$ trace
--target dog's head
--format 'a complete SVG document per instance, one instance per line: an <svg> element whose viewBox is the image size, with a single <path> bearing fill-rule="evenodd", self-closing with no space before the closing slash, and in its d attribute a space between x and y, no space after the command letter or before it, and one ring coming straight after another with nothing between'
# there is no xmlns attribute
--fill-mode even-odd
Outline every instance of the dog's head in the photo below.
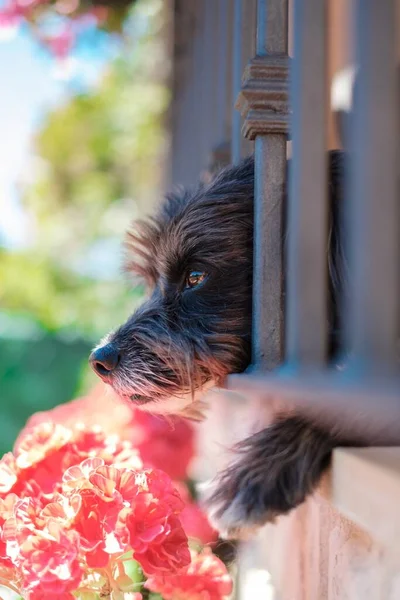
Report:
<svg viewBox="0 0 400 600"><path fill-rule="evenodd" d="M127 270L143 278L149 290L149 297L137 311L117 330L109 334L92 354L90 360L95 372L122 397L131 399L133 403L152 412L184 414L195 417L197 400L210 386L219 384L227 374L244 370L250 362L250 354L254 170L253 162L250 158L239 166L226 169L211 182L167 197L155 217L145 222L138 222L127 236Z"/></svg>

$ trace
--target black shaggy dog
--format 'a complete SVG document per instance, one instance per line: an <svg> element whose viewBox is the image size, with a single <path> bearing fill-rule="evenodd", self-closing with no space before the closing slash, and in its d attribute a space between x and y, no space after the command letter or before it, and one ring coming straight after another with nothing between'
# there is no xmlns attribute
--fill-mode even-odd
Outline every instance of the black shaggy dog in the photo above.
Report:
<svg viewBox="0 0 400 600"><path fill-rule="evenodd" d="M110 333L90 357L92 368L120 395L146 410L158 413L176 413L193 418L200 418L202 406L201 397L208 388L221 384L227 375L244 371L250 363L251 335L254 171L253 159L247 159L238 166L226 168L211 182L167 196L154 218L136 224L127 238L128 257L127 268L144 279L149 289L149 298L117 331ZM328 462L335 439L294 414L283 416L239 445L233 462L216 480L209 503L214 519L226 535L239 535L246 528L262 524L296 507L313 490ZM340 242L339 227L343 180L344 156L339 152L330 152L329 158L330 236L327 250L330 278L330 314L331 352L335 353L335 342L339 321L336 299L342 292L343 255Z"/></svg>

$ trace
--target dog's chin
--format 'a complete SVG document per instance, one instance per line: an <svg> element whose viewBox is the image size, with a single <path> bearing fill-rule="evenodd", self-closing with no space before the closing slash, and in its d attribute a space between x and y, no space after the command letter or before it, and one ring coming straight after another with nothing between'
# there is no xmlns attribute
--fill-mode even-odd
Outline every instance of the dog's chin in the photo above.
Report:
<svg viewBox="0 0 400 600"><path fill-rule="evenodd" d="M205 413L208 407L207 396L209 391L216 388L216 381L210 380L205 383L202 387L192 392L185 392L181 394L176 394L155 399L150 396L136 393L122 392L113 388L113 393L120 397L124 402L128 402L136 408L155 415L178 416L186 418L195 421L202 421L206 417Z"/></svg>
<svg viewBox="0 0 400 600"><path fill-rule="evenodd" d="M163 398L154 399L150 396L135 393L127 394L119 394L125 401L129 401L132 405L141 410L154 414L169 416L179 416L196 421L201 421L206 417L205 413L207 409L208 405L206 397L208 392L212 389L216 387L216 381L210 380L201 387L193 392L187 392Z"/></svg>
<svg viewBox="0 0 400 600"><path fill-rule="evenodd" d="M144 406L147 404L154 402L154 401L150 396L146 396L139 394L135 393L128 397L133 403L139 406Z"/></svg>

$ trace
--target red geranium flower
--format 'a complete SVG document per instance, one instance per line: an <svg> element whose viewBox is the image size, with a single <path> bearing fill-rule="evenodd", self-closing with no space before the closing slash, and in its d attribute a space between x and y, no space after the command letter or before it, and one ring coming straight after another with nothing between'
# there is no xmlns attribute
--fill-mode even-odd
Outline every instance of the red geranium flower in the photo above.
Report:
<svg viewBox="0 0 400 600"><path fill-rule="evenodd" d="M74 432L73 449L80 458L74 464L83 460L87 457L94 458L102 458L107 465L112 465L120 467L128 467L134 469L141 469L143 464L138 451L129 440L121 440L118 435L112 434L108 434L97 425L85 426L80 423L76 423L72 428Z"/></svg>
<svg viewBox="0 0 400 600"><path fill-rule="evenodd" d="M81 545L86 553L86 560L89 567L100 568L107 565L111 554L120 553L124 551L126 544L126 535L124 542L121 536L118 538L115 533L116 526L120 512L128 502L129 498L133 497L138 488L135 482L135 472L124 469L119 470L113 467L106 467L102 459L87 459L80 464L70 468L64 475L64 489L73 493L76 511L72 521L74 529L81 535Z"/></svg>
<svg viewBox="0 0 400 600"><path fill-rule="evenodd" d="M11 490L21 496L36 496L33 489L39 494L48 494L53 492L56 486L60 482L65 469L72 464L80 460L72 446L73 438L73 431L58 424L48 422L40 424L37 428L27 430L25 434L20 436L14 449L15 462L14 467L17 480Z"/></svg>
<svg viewBox="0 0 400 600"><path fill-rule="evenodd" d="M205 545L214 543L218 538L218 533L211 525L207 516L200 506L193 501L186 485L182 483L177 483L176 486L178 492L185 505L180 515L180 519L183 527L188 537L198 541L202 544Z"/></svg>
<svg viewBox="0 0 400 600"><path fill-rule="evenodd" d="M101 568L107 566L110 559L110 554L123 552L125 546L120 543L114 533L121 507L120 505L113 503L106 503L92 490L84 489L79 492L80 502L80 508L74 520L73 525L74 529L80 534L81 546L85 553L86 561L89 567L94 568Z"/></svg>
<svg viewBox="0 0 400 600"><path fill-rule="evenodd" d="M45 422L34 429L31 433L21 437L19 442L14 451L15 460L17 468L22 469L26 469L40 462L49 455L64 448L72 439L73 435L72 430L51 422Z"/></svg>
<svg viewBox="0 0 400 600"><path fill-rule="evenodd" d="M126 469L119 469L104 465L97 468L91 473L89 478L90 482L97 494L101 496L106 501L116 501L120 503L129 503L137 496L139 489L138 480L139 478L137 472Z"/></svg>
<svg viewBox="0 0 400 600"><path fill-rule="evenodd" d="M49 600L48 592L44 592L44 593L39 590L35 590L29 594L29 599L27 600ZM69 592L64 592L64 593L52 595L51 600L76 600L76 596L75 596Z"/></svg>
<svg viewBox="0 0 400 600"><path fill-rule="evenodd" d="M15 445L14 454L8 453L0 462L0 497L12 492L22 497L39 497L61 491L61 483L64 473L72 466L79 464L87 458L95 460L100 459L101 464L121 466L137 469L142 468L142 462L137 451L129 441L121 441L115 436L108 436L97 427L85 427L80 424L71 429L52 422L40 422L36 428L28 427L20 435Z"/></svg>
<svg viewBox="0 0 400 600"><path fill-rule="evenodd" d="M10 558L7 553L7 548L4 530L4 526L8 519L12 517L15 504L19 498L14 494L10 494L4 499L0 499L0 575L7 578L7 576L12 578L14 573L14 566Z"/></svg>
<svg viewBox="0 0 400 600"><path fill-rule="evenodd" d="M129 543L134 551L134 557L141 565L146 574L161 572L173 573L190 563L190 556L187 537L177 516L173 514L165 517L165 507L149 494L141 493L136 499L134 508L126 513L124 519L124 524L129 534Z"/></svg>
<svg viewBox="0 0 400 600"><path fill-rule="evenodd" d="M180 519L183 527L188 537L198 541L204 545L214 543L218 538L218 533L211 525L206 515L196 503L190 502L185 505L185 507L180 515Z"/></svg>
<svg viewBox="0 0 400 600"><path fill-rule="evenodd" d="M164 600L222 600L231 594L232 588L232 581L223 562L207 549L200 554L192 557L191 563L177 574L173 575L156 574L151 576L145 584L145 587L154 592L161 594Z"/></svg>
<svg viewBox="0 0 400 600"><path fill-rule="evenodd" d="M35 414L29 420L21 435L42 423L49 421L73 428L80 424L84 423L86 427L98 427L107 435L117 435L120 440L130 442L138 451L146 468L160 468L174 480L182 480L186 478L189 467L195 452L195 431L191 423L181 418L156 416L136 409L131 405L114 394L103 384L99 384L86 396L56 407L49 411Z"/></svg>
<svg viewBox="0 0 400 600"><path fill-rule="evenodd" d="M145 467L161 469L165 472L174 480L184 480L187 476L189 467L195 453L195 431L192 425L187 421L177 417L169 417L168 421L163 417L150 414L140 410L136 410L131 422L132 434L136 440L135 445L139 451Z"/></svg>
<svg viewBox="0 0 400 600"><path fill-rule="evenodd" d="M3 497L9 493L13 488L16 483L18 478L17 473L17 469L14 455L10 452L4 455L0 461L0 495L3 495Z"/></svg>
<svg viewBox="0 0 400 600"><path fill-rule="evenodd" d="M128 545L133 548L135 559L139 561L145 573L166 572L174 572L190 562L190 554L188 548L188 540L177 515L183 510L184 504L169 478L164 473L157 471L149 471L139 474L137 478L138 492L132 500L129 508L121 511L118 529L121 537L128 534Z"/></svg>
<svg viewBox="0 0 400 600"><path fill-rule="evenodd" d="M63 531L61 526L55 522L49 522L46 532L38 532L34 535L29 535L19 547L21 571L23 580L23 589L29 593L29 598L37 598L45 593L49 599L61 594L68 598L68 593L78 589L83 573L78 559L79 555L79 534L75 531ZM35 591L39 591L39 596L35 595Z"/></svg>
<svg viewBox="0 0 400 600"><path fill-rule="evenodd" d="M139 481L143 491L149 491L154 497L163 499L164 503L166 503L175 514L180 513L183 509L185 504L175 485L167 474L160 470L155 469L151 469L144 472L138 481Z"/></svg>

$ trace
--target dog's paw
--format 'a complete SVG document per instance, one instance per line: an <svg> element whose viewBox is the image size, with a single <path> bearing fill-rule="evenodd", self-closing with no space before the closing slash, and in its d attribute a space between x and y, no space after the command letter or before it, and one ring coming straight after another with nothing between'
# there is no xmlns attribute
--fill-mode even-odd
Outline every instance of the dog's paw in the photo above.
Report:
<svg viewBox="0 0 400 600"><path fill-rule="evenodd" d="M314 489L328 464L333 443L327 434L298 417L293 416L276 421L271 427L257 433L241 443L235 448L236 458L228 468L218 475L203 493L203 499L212 524L225 538L246 539L267 522L272 522L277 515L285 514L302 503Z"/></svg>
<svg viewBox="0 0 400 600"><path fill-rule="evenodd" d="M240 540L244 541L250 538L256 531L259 525L252 525L248 520L240 504L235 500L231 503L225 503L218 493L219 485L218 475L215 479L197 486L200 504L207 514L209 522L215 530L219 532L219 537L223 540Z"/></svg>

